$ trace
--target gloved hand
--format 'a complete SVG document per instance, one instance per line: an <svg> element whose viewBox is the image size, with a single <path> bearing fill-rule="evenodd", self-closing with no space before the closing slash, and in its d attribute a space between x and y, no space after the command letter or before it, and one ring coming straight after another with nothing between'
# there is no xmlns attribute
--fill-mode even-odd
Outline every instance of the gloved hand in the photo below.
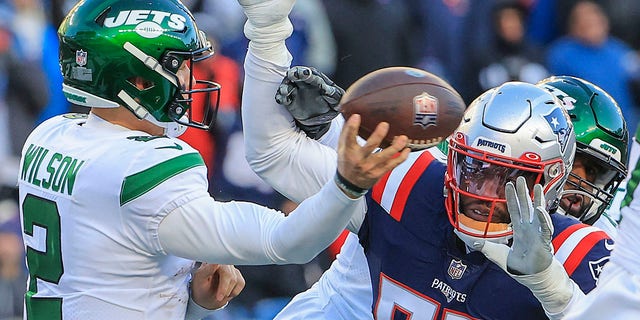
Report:
<svg viewBox="0 0 640 320"><path fill-rule="evenodd" d="M340 100L344 93L344 90L338 86L324 74L312 67L296 66L288 70L277 91L275 97L277 103L285 106L295 120L298 127L302 130L311 138L316 139L322 136L329 128L332 120L340 113L339 104Z"/></svg>
<svg viewBox="0 0 640 320"><path fill-rule="evenodd" d="M511 247L506 245L467 236L457 231L458 236L470 247L481 252L504 270L515 275L532 274L543 271L550 265L553 258L553 249L551 243L551 238L553 230L549 215L544 207L544 198L541 185L534 185L534 197L535 207L529 195L526 180L522 177L518 177L515 188L513 182L508 182L505 187L507 206L512 223L513 233L513 242Z"/></svg>
<svg viewBox="0 0 640 320"><path fill-rule="evenodd" d="M459 232L455 232L470 247L481 252L489 259L498 265L517 281L529 288L540 302L550 318L561 318L570 303L581 298L584 294L570 278L558 260L554 258L552 243L553 226L549 215L544 206L544 198L542 186L538 184L534 186L534 198L532 202L524 177L517 177L515 188L512 182L507 183L505 187L505 193L513 230L513 244L509 246L467 236Z"/></svg>
<svg viewBox="0 0 640 320"><path fill-rule="evenodd" d="M505 188L507 206L511 219L514 232L513 237L513 243L508 253L506 266L508 272L518 275L533 274L538 273L548 268L553 259L553 249L551 242L553 231L553 226L550 217L545 208L542 186L537 183L534 187L534 205L530 197L525 178L518 176L515 187L510 181ZM494 250L488 248L484 250Z"/></svg>

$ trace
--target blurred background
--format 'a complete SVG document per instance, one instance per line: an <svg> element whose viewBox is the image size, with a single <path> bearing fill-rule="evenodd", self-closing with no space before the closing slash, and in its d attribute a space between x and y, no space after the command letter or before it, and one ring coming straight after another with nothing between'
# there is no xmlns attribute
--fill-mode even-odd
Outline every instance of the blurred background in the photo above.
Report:
<svg viewBox="0 0 640 320"><path fill-rule="evenodd" d="M422 68L446 79L460 92L467 103L488 89L511 80L536 82L550 75L572 75L591 81L611 94L621 106L630 131L634 131L640 119L640 1L632 0L298 0L291 16L295 33L286 41L294 57L293 65L312 65L328 75L345 89L357 79L371 71L388 66L410 66ZM0 320L22 319L22 301L26 286L26 272L17 203L16 185L20 150L28 134L37 124L54 115L70 112L88 112L68 103L62 94L56 31L64 16L78 1L68 0L0 0L0 131L0 232ZM209 169L210 193L218 200L248 200L289 212L296 207L255 176L244 159L240 110L243 73L242 66L247 43L242 32L245 17L236 0L184 0L195 16L199 27L206 32L216 47L217 55L198 67L196 76L222 83L221 100L216 127L210 132L188 131L182 138L201 151ZM313 261L305 265L239 267L247 281L245 291L211 319L270 319L297 293L306 289L315 282L339 252L341 243L341 238Z"/></svg>

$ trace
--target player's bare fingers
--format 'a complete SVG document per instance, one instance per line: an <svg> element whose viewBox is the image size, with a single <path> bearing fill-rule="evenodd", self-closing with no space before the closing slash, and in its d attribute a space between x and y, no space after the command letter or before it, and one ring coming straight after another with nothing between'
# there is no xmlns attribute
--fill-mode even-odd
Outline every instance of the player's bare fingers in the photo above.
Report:
<svg viewBox="0 0 640 320"><path fill-rule="evenodd" d="M397 136L393 138L391 145L375 153L377 155L383 159L393 158L397 156L397 154L407 148L408 141L408 137L404 135L400 135L402 136ZM409 151L411 150L406 150Z"/></svg>
<svg viewBox="0 0 640 320"><path fill-rule="evenodd" d="M374 168L370 170L369 176L373 178L379 179L380 178L395 168L407 159L411 151L408 147L399 152L395 150L391 149L393 147L388 147L385 151L391 151L391 156L387 157L380 157ZM375 154L378 155L378 153Z"/></svg>
<svg viewBox="0 0 640 320"><path fill-rule="evenodd" d="M367 189L373 186L381 177L407 159L410 149L406 148L402 149L402 147L406 142L406 137L404 137L399 139L397 143L380 151L366 154L353 170L358 172L353 182L357 185Z"/></svg>
<svg viewBox="0 0 640 320"><path fill-rule="evenodd" d="M386 122L380 122L376 127L367 140L365 144L362 148L363 152L369 154L379 147L382 141L386 136L388 132L389 128L389 124Z"/></svg>
<svg viewBox="0 0 640 320"><path fill-rule="evenodd" d="M376 177L380 177L390 170L391 170L404 161L408 156L411 150L406 147L409 139L403 135L395 138L390 146L381 150L372 153L367 159L367 165L362 167L368 169L372 172L369 176Z"/></svg>
<svg viewBox="0 0 640 320"><path fill-rule="evenodd" d="M203 280L201 279L209 278L215 274L220 267L220 265L218 264L212 264L203 262L195 272L194 275L194 279L198 279Z"/></svg>
<svg viewBox="0 0 640 320"><path fill-rule="evenodd" d="M358 145L357 140L357 135L361 119L360 114L354 114L348 118L343 127L339 139L339 144L338 153L344 153L347 149L352 149ZM341 150L342 147L344 150Z"/></svg>
<svg viewBox="0 0 640 320"><path fill-rule="evenodd" d="M196 303L208 309L216 309L224 305L215 295L215 291L218 286L218 279L217 272L221 265L203 263L198 269L194 271L191 286L191 296Z"/></svg>
<svg viewBox="0 0 640 320"><path fill-rule="evenodd" d="M218 277L216 292L216 299L220 301L225 299L230 296L237 283L237 275L235 271L235 267L231 265L224 265L219 268L216 276Z"/></svg>
<svg viewBox="0 0 640 320"><path fill-rule="evenodd" d="M240 271L236 268L234 268L236 276L236 284L232 291L230 295L232 298L237 296L241 293L244 288L246 284L245 280Z"/></svg>
<svg viewBox="0 0 640 320"><path fill-rule="evenodd" d="M392 170L403 162L407 159L411 151L409 148L404 148L399 151L400 152L396 151L396 147L391 147L391 146L386 149L393 150L395 153L383 163L382 172L383 170L382 175L391 170ZM389 149L389 148L393 148L394 149Z"/></svg>

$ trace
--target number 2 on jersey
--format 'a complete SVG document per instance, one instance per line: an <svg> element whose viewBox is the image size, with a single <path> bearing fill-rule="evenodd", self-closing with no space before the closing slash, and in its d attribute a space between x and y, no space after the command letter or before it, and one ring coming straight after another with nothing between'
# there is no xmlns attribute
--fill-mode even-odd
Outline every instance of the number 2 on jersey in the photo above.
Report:
<svg viewBox="0 0 640 320"><path fill-rule="evenodd" d="M24 232L25 236L27 262L30 278L28 290L25 297L27 320L62 319L62 298L42 298L32 297L38 292L37 279L51 283L57 284L62 276L63 272L63 267L61 251L61 235L60 218L57 206L55 202L28 194L22 203Z"/></svg>

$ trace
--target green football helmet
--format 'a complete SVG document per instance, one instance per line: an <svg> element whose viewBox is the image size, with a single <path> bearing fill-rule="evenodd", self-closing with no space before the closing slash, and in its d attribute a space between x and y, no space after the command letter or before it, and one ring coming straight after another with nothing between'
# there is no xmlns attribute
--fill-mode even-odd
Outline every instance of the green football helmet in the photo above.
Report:
<svg viewBox="0 0 640 320"><path fill-rule="evenodd" d="M563 200L560 205L566 213L571 214L587 224L593 224L610 204L619 185L627 174L629 133L620 108L614 99L599 87L585 80L569 76L555 76L540 81L538 85L548 90L560 99L567 110L574 125L577 139L576 161L581 160L591 164L594 169L592 173L596 180L592 183L582 178L572 172L563 193ZM571 208L572 204L580 209ZM587 196L591 201L585 201Z"/></svg>
<svg viewBox="0 0 640 320"><path fill-rule="evenodd" d="M193 79L194 63L213 56L213 49L203 32L198 29L191 13L179 0L84 0L75 5L59 27L58 33L60 44L59 60L63 79L63 91L69 102L82 106L104 108L126 107L140 119L145 119L164 128L167 135L176 136L184 132L187 126L208 130L213 123L218 107L220 86L215 82ZM202 94L206 101L214 101L214 103L203 103L204 110L190 111L194 94ZM180 83L176 74L185 60L191 72L188 83ZM133 83L141 79L145 86L141 89Z"/></svg>

